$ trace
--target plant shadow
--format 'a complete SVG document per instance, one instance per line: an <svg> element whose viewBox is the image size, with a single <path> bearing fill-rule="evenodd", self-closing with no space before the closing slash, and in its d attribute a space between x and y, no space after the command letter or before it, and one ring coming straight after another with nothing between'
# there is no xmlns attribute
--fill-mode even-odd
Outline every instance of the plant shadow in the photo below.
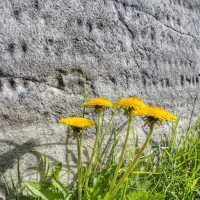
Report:
<svg viewBox="0 0 200 200"><path fill-rule="evenodd" d="M37 145L37 141L36 141L32 139L22 144L18 144L12 141L8 140L0 140L0 144L6 143L5 144L9 145L8 146L14 147L9 150L1 154L0 155L0 171L2 174L2 175L9 169L13 168L14 164L17 162L18 158L19 158L27 153L28 153ZM5 184L2 180L4 179L0 179L0 190L1 192L5 191ZM6 192L5 193L6 195Z"/></svg>

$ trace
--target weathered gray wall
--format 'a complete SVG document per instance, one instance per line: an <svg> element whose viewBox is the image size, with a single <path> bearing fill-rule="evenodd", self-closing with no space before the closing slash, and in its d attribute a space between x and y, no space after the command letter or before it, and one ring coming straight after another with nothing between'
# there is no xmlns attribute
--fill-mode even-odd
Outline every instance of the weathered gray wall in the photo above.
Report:
<svg viewBox="0 0 200 200"><path fill-rule="evenodd" d="M100 96L104 96L115 102L124 89L124 96L135 95L140 97L147 103L151 105L161 105L171 111L175 108L183 115L182 126L186 125L184 119L188 118L192 110L195 97L199 94L200 76L200 2L196 0L83 0L0 0L0 7L0 135L0 167L3 172L12 167L18 156L23 156L24 166L33 166L33 156L27 152L34 147L41 151L46 151L59 161L66 162L66 148L64 144L67 139L66 128L58 123L58 118L81 113L80 105L83 100L82 90L83 92L82 69L86 72L87 79L87 88L88 98ZM197 100L196 107L196 114L198 114L200 104ZM69 143L67 149L73 149L73 144Z"/></svg>

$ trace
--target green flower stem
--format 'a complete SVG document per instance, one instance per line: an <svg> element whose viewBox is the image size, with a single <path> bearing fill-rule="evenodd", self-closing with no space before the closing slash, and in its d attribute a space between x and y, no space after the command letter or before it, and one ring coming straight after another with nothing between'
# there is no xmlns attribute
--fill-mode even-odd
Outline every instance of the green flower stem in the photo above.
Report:
<svg viewBox="0 0 200 200"><path fill-rule="evenodd" d="M142 154L148 143L152 135L154 126L155 123L151 123L150 126L150 130L148 134L145 142L140 150L133 161L128 168L123 176L120 180L117 185L113 191L115 193L119 190L120 186L124 183L125 180L128 176L132 170L134 166Z"/></svg>
<svg viewBox="0 0 200 200"><path fill-rule="evenodd" d="M76 133L77 137L77 143L78 159L78 164L77 162L78 166L78 200L81 200L82 198L82 167L81 152L81 135L79 135L83 133Z"/></svg>
<svg viewBox="0 0 200 200"><path fill-rule="evenodd" d="M134 126L133 123L131 127L132 131L132 135L134 148L134 153L133 151L134 155L136 155L137 148L135 147L137 146L136 142L136 138L135 133Z"/></svg>
<svg viewBox="0 0 200 200"><path fill-rule="evenodd" d="M99 147L99 156L102 156L102 150L103 142L108 131L112 123L114 117L116 113L116 110L118 109L115 109L109 121L108 125L107 125L105 130L100 140ZM101 157L101 162L103 160Z"/></svg>
<svg viewBox="0 0 200 200"><path fill-rule="evenodd" d="M101 125L100 129L98 142L98 146L96 154L97 154L96 159L95 158L94 163L99 163L97 162L101 163L101 158L102 150L102 146L103 136L105 136L101 133L103 133L102 127L103 129L104 117L105 112L103 112L102 115Z"/></svg>
<svg viewBox="0 0 200 200"><path fill-rule="evenodd" d="M126 148L129 136L132 119L132 117L130 114L128 122L128 126L125 140L123 146L120 157L118 163L117 167L116 168L114 176L110 184L110 190L109 190L110 192L113 191L114 186L118 175L118 173L120 169L123 159L123 158Z"/></svg>
<svg viewBox="0 0 200 200"><path fill-rule="evenodd" d="M88 188L89 176L90 174L93 162L93 159L95 155L98 142L99 139L100 129L101 128L100 121L101 112L98 112L98 119L97 132L94 145L91 156L89 164L86 172L85 187L85 191L87 194Z"/></svg>

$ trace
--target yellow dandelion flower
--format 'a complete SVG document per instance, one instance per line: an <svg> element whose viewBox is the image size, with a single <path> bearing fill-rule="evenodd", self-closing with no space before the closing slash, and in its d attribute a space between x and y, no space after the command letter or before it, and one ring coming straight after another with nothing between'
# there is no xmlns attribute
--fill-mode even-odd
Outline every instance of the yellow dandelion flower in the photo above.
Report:
<svg viewBox="0 0 200 200"><path fill-rule="evenodd" d="M125 114L129 114L130 113L135 114L131 111L134 111L145 108L146 107L148 106L140 99L136 97L127 97L129 98L124 98L120 100L115 104L114 105L114 106L125 110Z"/></svg>
<svg viewBox="0 0 200 200"><path fill-rule="evenodd" d="M102 110L106 107L111 107L113 106L112 102L107 99L103 97L99 97L97 98L92 98L92 99L88 101L83 103L82 106L87 107L94 107L96 112L98 112Z"/></svg>
<svg viewBox="0 0 200 200"><path fill-rule="evenodd" d="M136 115L140 115L145 117L146 124L147 123L156 123L160 124L160 123L164 124L166 121L166 120L174 122L177 120L177 117L172 114L164 109L159 107L147 107L145 108L140 110L134 111L135 116Z"/></svg>
<svg viewBox="0 0 200 200"><path fill-rule="evenodd" d="M111 103L108 99L101 97L97 97L99 98L94 98L88 101L83 103L82 106L89 107L101 106L104 107L111 107L113 106L112 101Z"/></svg>
<svg viewBox="0 0 200 200"><path fill-rule="evenodd" d="M61 118L59 121L59 122L77 129L81 129L89 127L94 125L95 123L90 120L86 118L80 117L70 117L66 118Z"/></svg>

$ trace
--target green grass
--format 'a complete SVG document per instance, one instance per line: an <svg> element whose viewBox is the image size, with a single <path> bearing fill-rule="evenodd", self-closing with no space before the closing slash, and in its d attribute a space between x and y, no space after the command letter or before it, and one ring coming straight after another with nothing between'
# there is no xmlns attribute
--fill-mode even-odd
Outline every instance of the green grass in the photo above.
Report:
<svg viewBox="0 0 200 200"><path fill-rule="evenodd" d="M163 147L161 143L159 147L152 149L158 153L156 159L149 159L146 163L146 171L156 171L162 173L159 175L152 175L147 178L152 184L151 188L149 190L150 193L158 192L166 195L167 200L173 199L182 200L190 200L200 199L200 117L198 117L194 124L183 133L181 137L177 130L178 121L174 126L171 138L168 145Z"/></svg>

